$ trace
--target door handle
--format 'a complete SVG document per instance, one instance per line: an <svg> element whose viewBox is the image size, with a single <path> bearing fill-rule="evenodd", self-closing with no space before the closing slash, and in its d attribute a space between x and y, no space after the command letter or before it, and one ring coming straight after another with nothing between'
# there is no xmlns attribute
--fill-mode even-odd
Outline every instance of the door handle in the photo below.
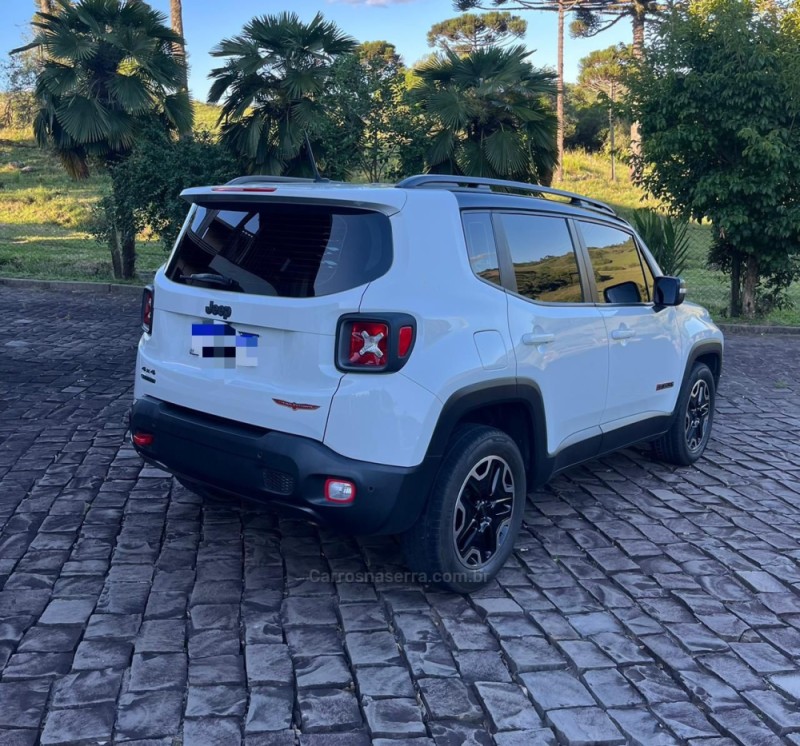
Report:
<svg viewBox="0 0 800 746"><path fill-rule="evenodd" d="M556 336L552 333L548 334L543 333L539 334L527 333L522 336L522 344L534 346L544 344L552 343Z"/></svg>
<svg viewBox="0 0 800 746"><path fill-rule="evenodd" d="M621 328L612 331L610 335L612 339L617 340L623 340L631 338L635 336L635 331L631 329L625 329Z"/></svg>

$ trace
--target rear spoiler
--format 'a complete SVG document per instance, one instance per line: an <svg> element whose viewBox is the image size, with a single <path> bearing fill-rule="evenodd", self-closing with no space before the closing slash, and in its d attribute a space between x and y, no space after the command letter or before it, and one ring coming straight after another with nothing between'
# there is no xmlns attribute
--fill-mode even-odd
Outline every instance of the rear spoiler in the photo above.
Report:
<svg viewBox="0 0 800 746"><path fill-rule="evenodd" d="M222 203L251 204L266 203L273 200L283 203L322 205L371 210L390 216L400 211L407 200L407 192L390 187L378 191L375 186L361 187L354 185L291 179L291 181L278 177L252 177L219 186L189 188L181 192L180 197L191 204L213 205ZM376 201L377 195L386 196L386 201Z"/></svg>

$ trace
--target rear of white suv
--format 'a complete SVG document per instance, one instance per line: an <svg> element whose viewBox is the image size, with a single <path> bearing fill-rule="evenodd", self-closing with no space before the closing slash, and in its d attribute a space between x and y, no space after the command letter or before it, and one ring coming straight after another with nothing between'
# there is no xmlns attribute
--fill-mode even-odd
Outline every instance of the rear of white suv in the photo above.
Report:
<svg viewBox="0 0 800 746"><path fill-rule="evenodd" d="M280 183L270 186L249 185L190 190L184 195L194 204L170 260L156 276L146 298L146 324L139 348L131 428L139 452L200 491L224 492L281 504L310 518L355 533L397 533L406 530L419 513L433 462L425 462L424 427L432 431L442 405L437 396L401 373L423 333L416 313L377 300L364 312L363 298L371 283L382 278L391 286L391 267L404 267L405 231L393 225L393 217L403 209L408 197L402 190Z"/></svg>

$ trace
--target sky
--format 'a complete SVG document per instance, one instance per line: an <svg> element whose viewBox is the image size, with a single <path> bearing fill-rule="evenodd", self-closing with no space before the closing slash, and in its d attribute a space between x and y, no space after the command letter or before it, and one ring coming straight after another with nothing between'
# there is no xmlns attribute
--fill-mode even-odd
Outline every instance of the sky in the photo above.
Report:
<svg viewBox="0 0 800 746"><path fill-rule="evenodd" d="M209 85L207 76L210 69L220 64L220 60L210 57L209 50L222 39L239 33L245 23L255 16L292 10L307 22L319 11L359 41L384 39L394 44L408 66L432 51L427 45L426 33L434 23L458 15L449 0L183 0L184 28L190 67L190 90L195 99L205 100ZM529 59L535 66L556 68L556 13L525 11L518 13L528 21L528 32L524 42L529 49L535 50ZM9 50L20 45L30 30L29 22L36 5L35 0L0 0L0 59L4 59ZM565 39L565 79L570 83L577 79L579 60L593 50L621 42L631 42L631 26L623 20L611 29L592 39ZM150 5L169 16L169 0L150 0Z"/></svg>

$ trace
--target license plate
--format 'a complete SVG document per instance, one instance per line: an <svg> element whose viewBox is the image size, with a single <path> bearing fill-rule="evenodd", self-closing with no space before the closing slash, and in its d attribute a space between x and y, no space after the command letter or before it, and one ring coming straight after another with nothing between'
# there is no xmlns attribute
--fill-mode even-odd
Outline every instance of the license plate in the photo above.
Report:
<svg viewBox="0 0 800 746"><path fill-rule="evenodd" d="M190 354L203 359L206 363L215 367L229 368L254 367L258 366L258 335L238 331L231 325L224 323L198 323L192 325Z"/></svg>

